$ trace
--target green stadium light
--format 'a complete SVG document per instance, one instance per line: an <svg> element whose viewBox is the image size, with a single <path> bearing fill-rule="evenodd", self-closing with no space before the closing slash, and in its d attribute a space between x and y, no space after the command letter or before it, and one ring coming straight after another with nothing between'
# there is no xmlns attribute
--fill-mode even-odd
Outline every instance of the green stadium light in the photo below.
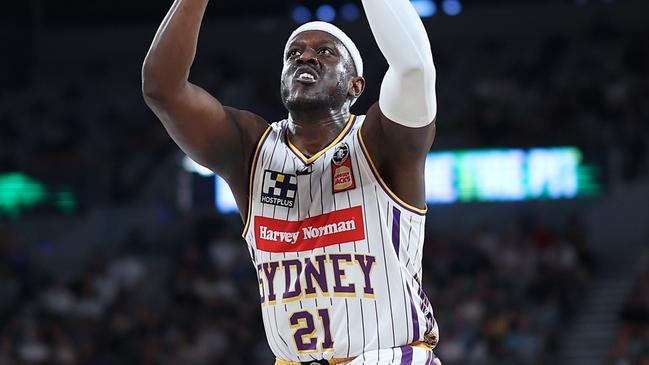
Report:
<svg viewBox="0 0 649 365"><path fill-rule="evenodd" d="M77 200L75 195L70 189L66 188L58 189L54 191L50 189L43 183L20 172L11 172L0 174L0 216L6 216L12 219L16 219L20 217L24 210L30 209L40 205L52 204L65 214L71 214L75 212L77 208Z"/></svg>

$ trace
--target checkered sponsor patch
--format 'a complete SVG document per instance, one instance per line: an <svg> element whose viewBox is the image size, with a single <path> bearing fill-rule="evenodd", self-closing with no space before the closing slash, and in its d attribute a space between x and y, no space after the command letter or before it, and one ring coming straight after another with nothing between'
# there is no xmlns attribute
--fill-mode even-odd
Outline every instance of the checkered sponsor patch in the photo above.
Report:
<svg viewBox="0 0 649 365"><path fill-rule="evenodd" d="M262 187L261 202L278 206L293 208L297 192L297 177L294 175L282 173L270 170L265 170Z"/></svg>

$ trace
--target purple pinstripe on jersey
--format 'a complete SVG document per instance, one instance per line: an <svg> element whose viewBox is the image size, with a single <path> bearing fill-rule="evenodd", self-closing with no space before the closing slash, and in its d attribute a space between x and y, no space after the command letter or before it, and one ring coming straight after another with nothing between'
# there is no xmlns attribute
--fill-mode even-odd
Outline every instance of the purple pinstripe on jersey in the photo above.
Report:
<svg viewBox="0 0 649 365"><path fill-rule="evenodd" d="M402 352L401 361L401 365L411 365L412 363L413 355L413 351L412 347L408 346L404 346L400 348Z"/></svg>
<svg viewBox="0 0 649 365"><path fill-rule="evenodd" d="M393 209L393 214L392 237L392 241L397 257L399 257L400 243L400 223L401 211L395 206Z"/></svg>
<svg viewBox="0 0 649 365"><path fill-rule="evenodd" d="M417 312L416 308L412 299L412 295L411 290L409 285L406 285L407 289L408 289L408 293L410 300L412 316L413 324L413 341L417 341L419 338L419 324Z"/></svg>

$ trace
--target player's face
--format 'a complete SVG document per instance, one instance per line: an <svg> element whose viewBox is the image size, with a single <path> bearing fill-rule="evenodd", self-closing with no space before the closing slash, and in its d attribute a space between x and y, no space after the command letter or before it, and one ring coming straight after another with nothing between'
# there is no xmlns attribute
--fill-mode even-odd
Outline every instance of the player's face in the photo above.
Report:
<svg viewBox="0 0 649 365"><path fill-rule="evenodd" d="M333 36L325 32L317 31L308 31L300 34L291 40L287 52L284 56L284 64L282 73L281 88L282 99L288 110L303 110L329 108L334 110L342 107L349 97L355 72L352 59L347 49Z"/></svg>

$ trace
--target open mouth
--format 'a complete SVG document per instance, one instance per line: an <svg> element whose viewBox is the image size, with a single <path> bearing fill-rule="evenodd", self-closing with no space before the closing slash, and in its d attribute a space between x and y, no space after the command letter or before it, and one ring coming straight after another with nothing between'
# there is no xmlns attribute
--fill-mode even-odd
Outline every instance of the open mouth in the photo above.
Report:
<svg viewBox="0 0 649 365"><path fill-rule="evenodd" d="M316 74L312 71L303 69L297 71L296 73L296 77L295 79L299 82L303 83L312 84L316 82L318 78Z"/></svg>

